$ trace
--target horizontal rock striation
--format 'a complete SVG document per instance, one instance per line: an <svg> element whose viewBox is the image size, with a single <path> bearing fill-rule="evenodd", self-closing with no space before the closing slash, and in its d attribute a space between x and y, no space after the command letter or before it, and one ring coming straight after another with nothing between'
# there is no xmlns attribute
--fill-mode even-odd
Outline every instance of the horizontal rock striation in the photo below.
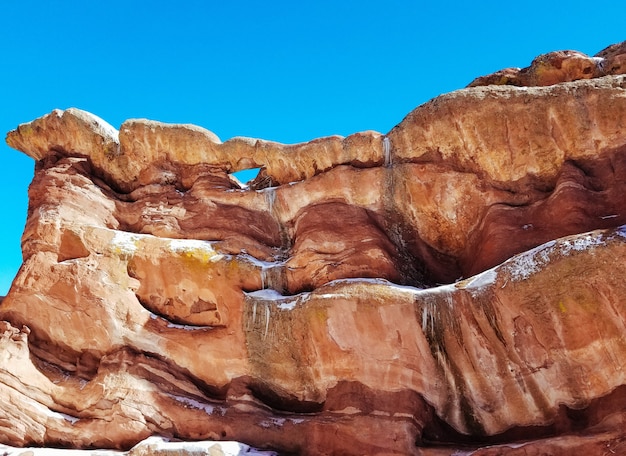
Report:
<svg viewBox="0 0 626 456"><path fill-rule="evenodd" d="M468 448L482 454L568 454L576 447L616 450L624 437L626 286L622 265L626 257L626 79L620 72L624 44L610 47L594 59L569 51L541 57L505 85L493 75L418 107L385 136L372 131L290 145L240 137L222 143L215 134L195 126L129 119L118 131L96 116L76 109L58 110L9 132L6 142L37 160L35 176L29 190L29 211L22 242L24 263L0 309L0 438L0 444L127 449L153 435L183 440L233 440L286 454L450 454ZM242 185L231 173L260 166L257 179Z"/></svg>

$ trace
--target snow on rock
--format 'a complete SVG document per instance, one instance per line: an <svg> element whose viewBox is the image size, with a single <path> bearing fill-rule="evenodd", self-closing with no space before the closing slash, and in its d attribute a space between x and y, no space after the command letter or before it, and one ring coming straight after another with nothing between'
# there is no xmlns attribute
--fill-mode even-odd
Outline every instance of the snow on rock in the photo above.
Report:
<svg viewBox="0 0 626 456"><path fill-rule="evenodd" d="M570 236L557 240L547 242L530 250L517 255L505 262L505 266L510 274L512 280L516 281L525 280L533 274L539 272L550 262L554 255L568 256L574 253L589 250L602 246L606 241L606 234L602 231L595 231L580 235ZM623 226L616 231L616 234L621 234Z"/></svg>
<svg viewBox="0 0 626 456"><path fill-rule="evenodd" d="M626 279L623 265L626 260L626 75L626 42L603 50L596 59L569 50L539 56L527 70L509 69L417 107L386 135L370 131L293 145L250 139L221 140L204 128L133 119L123 123L118 132L95 116L76 110L56 111L7 133L7 143L37 161L22 244L24 262L0 310L0 442L17 446L62 445L126 448L150 435L161 436L137 447L176 452L175 445L237 455L250 449L235 443L177 443L166 439L197 440L226 438L290 454L421 454L462 451L514 437L534 441L539 433L573 441L573 434L589 437L602 425L622 441L626 391ZM262 167L262 177L244 190L231 180L233 170Z"/></svg>
<svg viewBox="0 0 626 456"><path fill-rule="evenodd" d="M184 455L191 456L209 455L236 456L277 456L277 452L255 449L245 444L233 441L200 441L192 442L172 441L158 436L154 436L146 439L136 445L128 451L100 450L82 450L28 447L24 448L18 448L0 444L0 450L4 456L133 456L180 456Z"/></svg>

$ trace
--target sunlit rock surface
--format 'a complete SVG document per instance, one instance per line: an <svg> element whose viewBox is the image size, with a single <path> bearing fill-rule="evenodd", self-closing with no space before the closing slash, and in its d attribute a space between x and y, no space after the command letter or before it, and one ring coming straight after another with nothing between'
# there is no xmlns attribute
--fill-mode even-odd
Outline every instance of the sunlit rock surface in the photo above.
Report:
<svg viewBox="0 0 626 456"><path fill-rule="evenodd" d="M226 456L276 456L276 452L256 450L247 445L236 442L228 441L217 442L211 441L183 442L171 442L159 437L149 437L136 445L128 451L102 450L61 449L28 447L24 448L18 448L0 444L0 450L4 456L170 456L193 455Z"/></svg>
<svg viewBox="0 0 626 456"><path fill-rule="evenodd" d="M242 137L225 141L199 127L130 119L118 131L93 115L76 109L58 110L8 133L7 143L37 160L23 242L24 263L0 309L0 442L7 445L128 450L151 435L181 441L226 440L284 454L479 454L571 454L575 447L594 454L625 452L626 390L626 272L626 76L619 75L626 51L621 43L592 58L570 51L541 56L510 85L491 76L418 107L386 135L371 131L290 146ZM260 176L245 186L230 173L261 166Z"/></svg>

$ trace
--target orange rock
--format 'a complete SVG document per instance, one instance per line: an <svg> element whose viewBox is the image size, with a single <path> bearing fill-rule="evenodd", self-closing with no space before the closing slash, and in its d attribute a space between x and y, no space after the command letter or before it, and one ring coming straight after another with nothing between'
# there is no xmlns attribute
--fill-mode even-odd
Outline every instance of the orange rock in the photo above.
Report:
<svg viewBox="0 0 626 456"><path fill-rule="evenodd" d="M621 264L626 260L626 76L596 76L618 73L624 44L605 49L596 60L571 51L542 55L527 69L502 73L513 84L538 87L477 86L441 96L417 108L385 136L373 131L290 146L240 137L223 142L204 128L139 120L125 121L119 133L96 116L77 110L56 111L8 133L7 142L37 160L23 242L24 263L0 309L0 411L0 443L23 445L128 449L152 435L185 440L237 440L259 448L298 454L450 454L461 448L474 448L480 454L540 454L543 448L565 455L578 443L592 452L624 437L626 343L624 337L626 282ZM247 188L230 177L231 171L263 166L260 176Z"/></svg>
<svg viewBox="0 0 626 456"><path fill-rule="evenodd" d="M608 47L594 56L590 57L580 52L567 50L553 52L539 56L533 60L530 66L522 69L518 68L508 68L489 75L479 77L470 83L468 87L474 87L492 85L509 85L529 87L534 86L545 86L584 79L589 79L609 75L618 75L626 73L626 41Z"/></svg>

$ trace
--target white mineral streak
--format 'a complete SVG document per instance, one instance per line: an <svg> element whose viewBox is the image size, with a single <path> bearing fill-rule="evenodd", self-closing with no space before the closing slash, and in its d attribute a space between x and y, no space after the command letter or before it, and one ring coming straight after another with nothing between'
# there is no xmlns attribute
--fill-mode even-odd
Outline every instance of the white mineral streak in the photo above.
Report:
<svg viewBox="0 0 626 456"><path fill-rule="evenodd" d="M280 273L280 269L284 267L284 262L280 261L276 262L269 262L260 260L248 254L241 254L238 258L247 261L259 269L259 271L261 278L261 289L270 289L276 291L275 289L281 286L280 279L276 278L275 271L276 269Z"/></svg>
<svg viewBox="0 0 626 456"><path fill-rule="evenodd" d="M271 315L269 305L266 305L265 308L265 330L264 334L263 339L266 339L268 333L269 327L270 317Z"/></svg>
<svg viewBox="0 0 626 456"><path fill-rule="evenodd" d="M384 166L387 167L392 166L391 148L390 140L386 135L383 139L383 156Z"/></svg>
<svg viewBox="0 0 626 456"><path fill-rule="evenodd" d="M432 332L434 328L435 303L431 301L428 301L423 304L422 311L422 323L421 327L423 333Z"/></svg>
<svg viewBox="0 0 626 456"><path fill-rule="evenodd" d="M271 187L261 190L265 196L267 206L267 210L270 215L275 218L275 212L276 192L276 187Z"/></svg>

